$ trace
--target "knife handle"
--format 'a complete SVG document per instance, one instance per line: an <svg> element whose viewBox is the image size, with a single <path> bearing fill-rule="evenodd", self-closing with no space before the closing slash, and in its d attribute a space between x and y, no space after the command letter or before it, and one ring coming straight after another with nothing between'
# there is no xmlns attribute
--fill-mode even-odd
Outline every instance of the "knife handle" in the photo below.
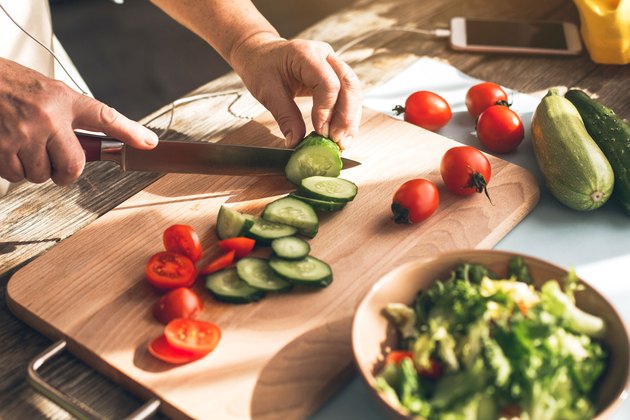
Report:
<svg viewBox="0 0 630 420"><path fill-rule="evenodd" d="M79 142L85 153L86 161L87 162L101 161L102 138L86 135L75 133Z"/></svg>

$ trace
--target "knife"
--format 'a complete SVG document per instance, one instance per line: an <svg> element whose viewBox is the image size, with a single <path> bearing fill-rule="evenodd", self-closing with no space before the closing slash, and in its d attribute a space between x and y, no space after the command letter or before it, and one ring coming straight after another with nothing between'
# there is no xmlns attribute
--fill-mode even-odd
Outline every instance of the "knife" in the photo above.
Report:
<svg viewBox="0 0 630 420"><path fill-rule="evenodd" d="M285 167L294 149L234 145L215 143L161 140L155 148L150 150L142 150L136 149L110 137L75 132L78 139L85 153L87 162L98 161L111 161L116 163L125 171L136 171L166 173L182 173L228 175L271 175L284 174ZM347 158L342 158L343 169L351 168L361 163Z"/></svg>

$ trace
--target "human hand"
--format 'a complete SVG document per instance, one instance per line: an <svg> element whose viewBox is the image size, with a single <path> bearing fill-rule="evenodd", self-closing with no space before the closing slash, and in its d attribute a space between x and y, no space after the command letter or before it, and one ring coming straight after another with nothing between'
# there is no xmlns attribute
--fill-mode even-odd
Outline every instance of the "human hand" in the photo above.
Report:
<svg viewBox="0 0 630 420"><path fill-rule="evenodd" d="M249 38L238 46L230 56L230 63L253 95L272 113L287 141L287 146L293 147L304 137L306 130L300 111L294 101L295 96L313 96L312 120L315 131L337 142L342 150L347 148L358 130L361 117L362 92L360 81L349 66L336 56L330 45L318 41L295 40L288 41L270 33L260 33Z"/></svg>
<svg viewBox="0 0 630 420"><path fill-rule="evenodd" d="M58 185L66 185L77 179L82 172L85 164L85 155L73 131L75 129L103 132L135 148L148 149L155 147L158 140L156 134L139 124L128 119L110 107L94 99L76 92L63 83L46 77L42 74L9 60L0 58L0 177L12 182L18 182L25 179L35 183L41 183L51 179Z"/></svg>

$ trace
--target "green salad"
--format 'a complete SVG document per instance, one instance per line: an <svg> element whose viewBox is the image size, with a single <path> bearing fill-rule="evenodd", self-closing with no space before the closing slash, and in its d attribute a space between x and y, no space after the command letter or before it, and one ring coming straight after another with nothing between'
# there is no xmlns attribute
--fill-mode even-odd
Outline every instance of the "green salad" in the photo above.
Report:
<svg viewBox="0 0 630 420"><path fill-rule="evenodd" d="M399 303L389 304L385 309L386 316L395 324L400 335L399 348L391 350L387 355L384 367L377 376L377 388L388 401L410 415L432 419L492 419L517 417L530 420L591 418L595 415L594 390L607 365L607 353L599 339L605 332L604 320L576 308L574 294L580 287L576 275L571 271L561 286L557 280L548 280L539 291L533 288L528 268L520 257L515 257L509 264L507 279L500 279L483 265L465 264L454 270L447 281L437 281L431 289L419 292L412 307Z"/></svg>

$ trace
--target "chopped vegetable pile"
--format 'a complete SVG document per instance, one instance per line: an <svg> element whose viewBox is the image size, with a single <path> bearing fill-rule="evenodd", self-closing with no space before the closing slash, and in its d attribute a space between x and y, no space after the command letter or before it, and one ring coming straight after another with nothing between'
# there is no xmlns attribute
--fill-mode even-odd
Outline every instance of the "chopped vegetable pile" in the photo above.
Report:
<svg viewBox="0 0 630 420"><path fill-rule="evenodd" d="M581 288L572 270L564 281L564 292L557 280L548 280L539 291L532 286L529 270L520 257L514 257L508 268L508 279L499 279L483 265L465 264L454 270L447 281L438 281L431 289L419 292L412 307L399 303L388 304L385 311L400 333L399 348L388 353L384 367L376 377L377 388L390 403L408 414L433 419L486 419L519 417L523 419L574 419L591 418L595 415L594 390L606 367L607 352L598 340L606 332L603 320L576 307L573 293Z"/></svg>

